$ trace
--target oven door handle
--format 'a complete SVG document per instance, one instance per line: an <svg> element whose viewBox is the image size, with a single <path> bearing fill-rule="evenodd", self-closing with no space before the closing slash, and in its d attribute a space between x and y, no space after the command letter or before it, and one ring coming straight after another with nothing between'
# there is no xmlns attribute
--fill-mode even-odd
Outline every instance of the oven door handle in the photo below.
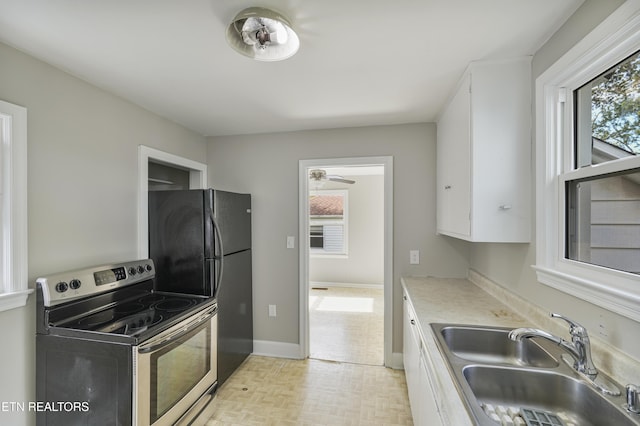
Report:
<svg viewBox="0 0 640 426"><path fill-rule="evenodd" d="M179 339L188 333L202 325L205 325L211 318L217 314L217 307L214 306L194 320L165 336L159 339L153 339L138 346L138 353L147 353L155 351L164 347Z"/></svg>

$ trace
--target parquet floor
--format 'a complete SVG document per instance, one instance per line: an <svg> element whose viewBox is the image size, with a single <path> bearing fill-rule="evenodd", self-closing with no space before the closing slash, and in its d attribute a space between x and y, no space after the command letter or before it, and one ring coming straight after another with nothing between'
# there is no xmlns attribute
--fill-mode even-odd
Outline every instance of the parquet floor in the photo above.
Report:
<svg viewBox="0 0 640 426"><path fill-rule="evenodd" d="M215 398L206 410L208 419L204 424L208 426L261 426L292 425L300 426L333 425L412 425L405 380L403 371L377 366L332 362L312 359L298 360L250 356L244 363L219 390Z"/></svg>
<svg viewBox="0 0 640 426"><path fill-rule="evenodd" d="M299 426L412 425L404 372L383 367L383 290L330 287L326 290L310 290L310 359L300 360L252 356L227 380L195 424L210 426Z"/></svg>
<svg viewBox="0 0 640 426"><path fill-rule="evenodd" d="M310 309L309 321L310 327L310 358L374 365L384 365L384 298L382 289L333 287L329 287L325 290L311 289L309 305Z"/></svg>

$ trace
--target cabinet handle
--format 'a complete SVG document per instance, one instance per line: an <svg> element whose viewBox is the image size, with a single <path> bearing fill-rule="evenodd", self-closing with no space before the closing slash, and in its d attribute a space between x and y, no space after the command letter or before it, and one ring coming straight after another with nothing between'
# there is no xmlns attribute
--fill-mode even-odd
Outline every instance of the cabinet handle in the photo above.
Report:
<svg viewBox="0 0 640 426"><path fill-rule="evenodd" d="M505 210L509 210L513 207L509 204L503 204L505 205L501 205L500 204L499 209L504 211Z"/></svg>
<svg viewBox="0 0 640 426"><path fill-rule="evenodd" d="M444 188L446 190L450 189L453 187L450 185L445 185Z"/></svg>
<svg viewBox="0 0 640 426"><path fill-rule="evenodd" d="M413 326L414 325L416 324L414 319L411 319L410 322Z"/></svg>

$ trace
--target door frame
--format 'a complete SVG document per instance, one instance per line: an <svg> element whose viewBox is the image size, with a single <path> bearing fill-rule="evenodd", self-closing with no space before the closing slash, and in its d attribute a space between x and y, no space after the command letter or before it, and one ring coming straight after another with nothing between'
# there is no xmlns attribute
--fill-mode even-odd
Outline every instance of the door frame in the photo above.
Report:
<svg viewBox="0 0 640 426"><path fill-rule="evenodd" d="M393 156L377 156L375 157L361 157L299 160L299 282L299 307L299 328L300 358L305 359L309 357L309 333L309 235L307 231L309 226L309 205L307 201L309 190L309 170L315 168L349 166L379 165L384 167L384 328L384 365L390 367L392 363L393 323Z"/></svg>
<svg viewBox="0 0 640 426"><path fill-rule="evenodd" d="M207 187L207 165L202 163L185 158L153 148L143 145L138 145L138 234L137 238L138 248L138 257L141 259L148 259L148 165L150 161L156 163L162 164L183 169L189 171L189 185L190 189L203 189Z"/></svg>

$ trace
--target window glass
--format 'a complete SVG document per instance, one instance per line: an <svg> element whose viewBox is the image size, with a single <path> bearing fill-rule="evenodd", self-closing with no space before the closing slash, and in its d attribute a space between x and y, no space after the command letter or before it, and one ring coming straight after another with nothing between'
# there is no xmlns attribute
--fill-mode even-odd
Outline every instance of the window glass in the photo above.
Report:
<svg viewBox="0 0 640 426"><path fill-rule="evenodd" d="M346 191L341 190L339 191L312 191L309 198L310 226L310 248L312 254L346 254Z"/></svg>
<svg viewBox="0 0 640 426"><path fill-rule="evenodd" d="M640 273L640 171L635 163L628 162L640 153L640 52L636 52L574 91L574 117L575 141L574 148L575 170L618 160L621 167L614 173L598 168L589 169L587 175L571 180L572 171L568 171L565 190L566 198L565 258L635 274Z"/></svg>
<svg viewBox="0 0 640 426"><path fill-rule="evenodd" d="M566 183L567 205L567 258L578 261L636 274L640 273L640 170L636 169L622 173L571 181Z"/></svg>
<svg viewBox="0 0 640 426"><path fill-rule="evenodd" d="M576 167L582 167L637 155L640 151L640 51L639 51L598 76L574 92L576 118L575 122L576 138Z"/></svg>

